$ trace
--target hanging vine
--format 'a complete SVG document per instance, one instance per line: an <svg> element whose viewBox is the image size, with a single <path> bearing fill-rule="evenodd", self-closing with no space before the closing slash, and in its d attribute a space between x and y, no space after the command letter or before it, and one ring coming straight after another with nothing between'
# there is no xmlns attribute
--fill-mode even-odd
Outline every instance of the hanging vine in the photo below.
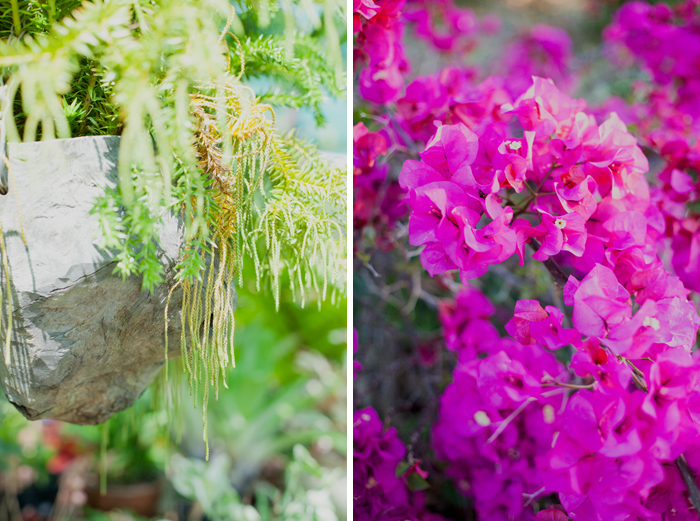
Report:
<svg viewBox="0 0 700 521"><path fill-rule="evenodd" d="M165 355L167 360L168 305L175 289L182 290L181 335L182 364L197 406L201 386L205 443L207 439L206 411L212 386L216 398L228 367L235 364L233 349L235 286L242 283L245 260L253 261L258 287L269 286L279 307L280 279L286 269L293 294L304 304L310 291L320 301L344 291L341 273L345 256L346 175L323 161L314 146L292 135L275 135L275 107L310 107L319 123L323 123L321 105L327 92L340 97L345 80L340 67L338 28L344 27L344 6L334 2L302 2L303 12L315 14L312 35L292 30L296 22L290 8L266 1L263 12L255 4L233 7L225 0L97 0L91 1L57 0L49 5L20 0L0 10L0 80L8 86L8 140L27 141L84 135L121 134L118 187L98 199L93 212L100 221L104 237L102 246L114 255L118 272L125 276L139 274L146 291L166 282L166 267L158 255L159 229L165 213L180 215L184 228L180 258L165 310ZM281 34L252 35L251 28L264 26L279 15L287 27ZM272 79L274 86L259 95L242 82L261 75ZM327 48L332 50L332 60L324 59Z"/></svg>

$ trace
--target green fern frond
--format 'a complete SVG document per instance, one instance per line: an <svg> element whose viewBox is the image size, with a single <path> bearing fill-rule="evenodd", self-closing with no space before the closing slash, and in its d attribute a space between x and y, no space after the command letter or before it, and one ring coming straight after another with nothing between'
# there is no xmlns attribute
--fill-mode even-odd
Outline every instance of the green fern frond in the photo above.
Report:
<svg viewBox="0 0 700 521"><path fill-rule="evenodd" d="M292 38L293 55L287 54L286 47L290 37L282 35L260 36L256 39L247 39L241 43L243 53L238 53L237 46L231 46L232 70L241 70L245 62L244 78L267 77L274 79L277 84L276 88L262 95L261 102L293 108L308 107L313 111L317 124L322 125L325 121L322 111L322 105L329 95L340 96L343 86L337 84L336 72L329 62L319 42L311 37L293 33Z"/></svg>
<svg viewBox="0 0 700 521"><path fill-rule="evenodd" d="M320 156L314 146L297 138L293 133L273 139L268 175L270 183L265 192L266 201L255 220L255 227L249 234L249 244L256 246L251 251L254 258L259 282L264 271L269 270L274 294L279 300L279 279L282 269L287 269L291 280L295 281L294 291L304 305L307 290L313 289L322 300L326 297L329 283L336 287L343 284L337 279L345 258L346 178L342 171L330 167ZM264 241L266 255L259 256L258 252Z"/></svg>
<svg viewBox="0 0 700 521"><path fill-rule="evenodd" d="M232 355L233 323L232 295L235 275L242 284L243 263L253 259L258 286L269 281L279 307L281 274L287 269L293 294L304 303L313 292L320 304L329 294L332 303L344 289L341 275L346 253L346 174L324 162L315 147L292 135L274 136L274 113L270 105L312 109L319 125L324 122L322 104L328 96L342 97L344 85L339 47L345 14L339 0L249 0L233 14L228 0L85 0L80 6L77 0L11 0L0 5L0 80L9 86L8 138L12 140L110 134L121 135L118 186L98 199L94 211L102 226L104 247L114 254L121 275L140 274L147 290L164 281L165 268L158 254L159 230L164 214L176 213L184 220L184 238L176 280L183 290L182 354L196 404L203 385L204 434L210 383L216 393ZM242 82L255 77L269 78L275 87L260 95ZM313 29L305 34L296 28L299 12L308 14ZM222 42L222 27L234 28L234 34L248 34L246 38L225 37L228 48Z"/></svg>

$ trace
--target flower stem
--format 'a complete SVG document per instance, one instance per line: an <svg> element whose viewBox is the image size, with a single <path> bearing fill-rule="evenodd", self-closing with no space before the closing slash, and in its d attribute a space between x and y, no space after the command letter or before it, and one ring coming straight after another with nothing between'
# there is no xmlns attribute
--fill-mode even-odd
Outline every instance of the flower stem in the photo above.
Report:
<svg viewBox="0 0 700 521"><path fill-rule="evenodd" d="M676 466L677 466L689 493L689 497L690 501L697 512L700 512L700 489L699 489L692 471L689 466L684 456L682 454L675 460Z"/></svg>
<svg viewBox="0 0 700 521"><path fill-rule="evenodd" d="M571 384L560 382L555 381L551 382L547 382L542 384L542 386L557 386L562 387L579 390L582 389L592 389L596 382L588 384L582 385Z"/></svg>
<svg viewBox="0 0 700 521"><path fill-rule="evenodd" d="M11 6L13 18L13 22L16 36L19 37L22 31L20 15L18 3L18 0L11 0Z"/></svg>
<svg viewBox="0 0 700 521"><path fill-rule="evenodd" d="M532 190L532 189L527 182L528 181L524 181L523 183L528 190L532 195L533 198L535 198L539 195L538 194L537 192Z"/></svg>
<svg viewBox="0 0 700 521"><path fill-rule="evenodd" d="M406 147L414 154L418 155L418 148L413 140L399 123L394 114L394 111L390 110L387 110L386 113L393 124L394 129L399 135L404 142Z"/></svg>
<svg viewBox="0 0 700 521"><path fill-rule="evenodd" d="M523 213L527 212L529 208L529 205L537 198L533 195L531 195L521 204L523 204L522 208L521 208L514 212L513 217L513 219L517 217Z"/></svg>
<svg viewBox="0 0 700 521"><path fill-rule="evenodd" d="M486 443L488 444L492 443L519 414L526 408L529 403L536 401L536 397L530 397L526 400L514 411L504 420L500 424L496 430L489 438Z"/></svg>
<svg viewBox="0 0 700 521"><path fill-rule="evenodd" d="M544 261L543 263L552 276L556 284L562 288L566 285L568 279L566 275L559 265L551 257ZM537 251L541 247L541 243L535 238L531 238L529 244Z"/></svg>

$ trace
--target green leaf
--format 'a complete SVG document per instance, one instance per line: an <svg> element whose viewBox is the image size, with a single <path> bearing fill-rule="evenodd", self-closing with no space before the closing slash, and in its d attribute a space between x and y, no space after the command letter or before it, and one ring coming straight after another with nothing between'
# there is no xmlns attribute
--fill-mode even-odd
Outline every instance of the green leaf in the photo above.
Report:
<svg viewBox="0 0 700 521"><path fill-rule="evenodd" d="M413 473L408 476L407 481L408 486L410 490L415 491L419 491L424 490L430 488L430 484L417 473Z"/></svg>

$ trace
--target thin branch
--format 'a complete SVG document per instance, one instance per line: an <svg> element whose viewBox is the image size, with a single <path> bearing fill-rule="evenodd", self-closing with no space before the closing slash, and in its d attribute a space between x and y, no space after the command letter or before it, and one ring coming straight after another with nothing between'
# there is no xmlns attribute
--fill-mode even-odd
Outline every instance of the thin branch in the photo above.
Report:
<svg viewBox="0 0 700 521"><path fill-rule="evenodd" d="M699 489L694 476L684 456L685 455L680 455L675 461L687 488L689 493L689 498L697 513L700 512L700 489Z"/></svg>
<svg viewBox="0 0 700 521"><path fill-rule="evenodd" d="M394 129L399 135L406 145L406 146L411 153L418 155L419 153L417 145L414 141L400 124L396 118L393 110L387 110L386 113L393 124Z"/></svg>
<svg viewBox="0 0 700 521"><path fill-rule="evenodd" d="M414 269L412 274L411 293L409 300L406 305L402 310L403 315L407 315L413 311L421 295L422 291L421 276L420 269Z"/></svg>
<svg viewBox="0 0 700 521"><path fill-rule="evenodd" d="M533 195L530 195L522 204L524 205L513 213L513 219L524 213L528 211L529 207L529 205L537 198Z"/></svg>
<svg viewBox="0 0 700 521"><path fill-rule="evenodd" d="M537 197L539 194L531 188L527 182L528 181L524 181L523 183L524 185L532 195L533 199Z"/></svg>
<svg viewBox="0 0 700 521"><path fill-rule="evenodd" d="M543 487L542 488L531 494L523 493L523 498L528 500L524 503L524 507L528 506L534 501L537 496L543 494L547 488Z"/></svg>
<svg viewBox="0 0 700 521"><path fill-rule="evenodd" d="M489 444L493 442L506 428L527 406L529 404L537 399L534 397L529 397L514 411L504 420L500 424L496 430L489 438L486 443Z"/></svg>
<svg viewBox="0 0 700 521"><path fill-rule="evenodd" d="M552 276L556 284L562 288L566 285L568 278L565 273L557 263L551 257L544 261L543 263ZM529 243L536 252L541 247L541 243L535 238L531 238Z"/></svg>
<svg viewBox="0 0 700 521"><path fill-rule="evenodd" d="M563 382L554 381L548 382L542 384L543 387L548 386L556 386L579 390L582 389L591 389L595 386L596 382L590 383L591 384L580 385L565 383Z"/></svg>

